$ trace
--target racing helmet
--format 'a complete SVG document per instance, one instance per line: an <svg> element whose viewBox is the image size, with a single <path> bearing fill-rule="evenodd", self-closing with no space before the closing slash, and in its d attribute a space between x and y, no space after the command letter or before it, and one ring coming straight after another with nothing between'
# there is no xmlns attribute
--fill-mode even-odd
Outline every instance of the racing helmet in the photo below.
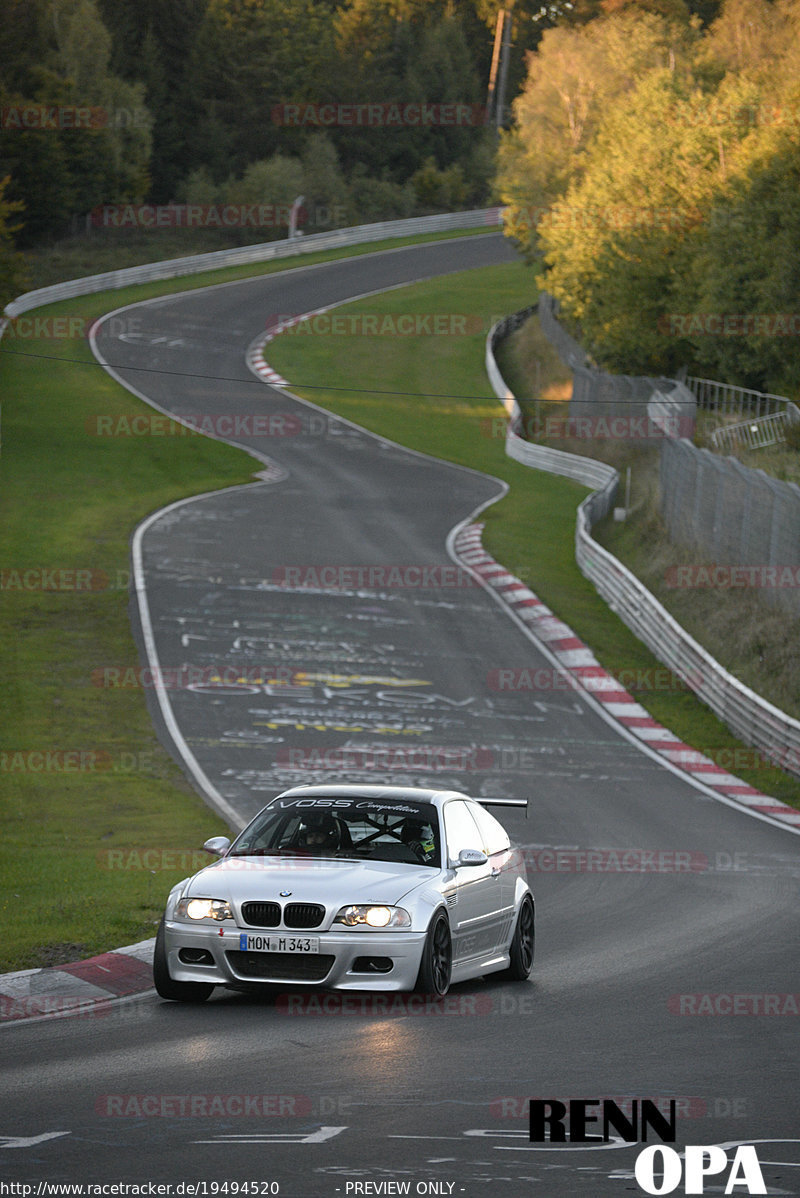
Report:
<svg viewBox="0 0 800 1198"><path fill-rule="evenodd" d="M341 834L339 824L331 814L327 812L321 813L311 812L304 815L300 834L302 842L309 848L313 848L316 852L335 851L341 846Z"/></svg>

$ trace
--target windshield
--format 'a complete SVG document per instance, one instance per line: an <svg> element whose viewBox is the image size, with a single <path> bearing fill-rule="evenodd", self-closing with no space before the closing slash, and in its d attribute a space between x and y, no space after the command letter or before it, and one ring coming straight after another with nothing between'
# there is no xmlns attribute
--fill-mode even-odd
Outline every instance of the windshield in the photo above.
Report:
<svg viewBox="0 0 800 1198"><path fill-rule="evenodd" d="M438 813L432 804L401 800L381 801L359 796L351 798L287 797L276 799L249 824L231 846L228 856L272 855L349 858L395 862L440 868L440 841Z"/></svg>

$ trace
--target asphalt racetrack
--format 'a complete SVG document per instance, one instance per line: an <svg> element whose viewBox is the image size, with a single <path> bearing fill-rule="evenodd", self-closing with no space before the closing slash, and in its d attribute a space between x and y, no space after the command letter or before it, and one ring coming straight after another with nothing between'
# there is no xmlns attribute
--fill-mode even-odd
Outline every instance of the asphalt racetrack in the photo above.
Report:
<svg viewBox="0 0 800 1198"><path fill-rule="evenodd" d="M617 734L581 697L565 691L508 693L491 689L492 670L550 665L486 592L461 573L446 549L449 531L503 490L497 481L387 444L257 381L245 365L245 351L275 313L300 313L383 287L507 260L511 253L498 234L395 250L164 298L126 310L138 323L106 322L97 349L125 384L182 419L239 417L237 443L261 455L266 476L246 486L184 502L144 522L136 541L144 592L132 615L144 666L161 670L164 686L150 695L158 731L200 789L242 823L283 787L299 782L368 780L454 787L479 795L530 795L530 815L502 814L512 837L528 848L529 877L537 902L537 959L530 983L479 982L453 988L440 1010L369 996L297 1005L289 993L253 998L220 991L203 1007L170 1004L150 993L97 1014L7 1026L0 1030L3 1053L0 1181L37 1185L41 1182L167 1184L206 1183L194 1193L278 1193L286 1198L390 1193L601 1198L644 1193L632 1172L641 1144L547 1146L529 1143L525 1104L531 1098L677 1101L677 1147L755 1142L769 1194L800 1195L797 1040L798 837L703 795ZM633 853L644 868L617 868L597 850ZM723 1193L728 1170L706 1181L706 1193ZM256 435L265 412L274 418L268 436Z"/></svg>

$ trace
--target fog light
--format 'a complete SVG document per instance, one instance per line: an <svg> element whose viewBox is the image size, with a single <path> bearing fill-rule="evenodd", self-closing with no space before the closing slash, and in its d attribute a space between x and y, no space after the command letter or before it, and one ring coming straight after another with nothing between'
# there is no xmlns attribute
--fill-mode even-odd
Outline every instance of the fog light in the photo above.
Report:
<svg viewBox="0 0 800 1198"><path fill-rule="evenodd" d="M190 965L214 965L214 959L212 955L208 950L201 948L181 948L178 953L179 959L182 963Z"/></svg>

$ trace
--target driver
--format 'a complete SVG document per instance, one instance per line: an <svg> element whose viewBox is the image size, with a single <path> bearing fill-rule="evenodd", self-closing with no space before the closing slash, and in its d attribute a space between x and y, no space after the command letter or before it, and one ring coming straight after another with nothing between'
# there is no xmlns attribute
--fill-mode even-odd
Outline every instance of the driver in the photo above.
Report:
<svg viewBox="0 0 800 1198"><path fill-rule="evenodd" d="M328 813L310 813L304 817L304 822L300 834L300 843L307 848L317 854L322 854L335 851L340 847L341 837L339 826L333 816Z"/></svg>
<svg viewBox="0 0 800 1198"><path fill-rule="evenodd" d="M429 823L414 819L406 819L401 830L401 841L411 849L422 863L428 863L435 854L435 842L433 832Z"/></svg>

